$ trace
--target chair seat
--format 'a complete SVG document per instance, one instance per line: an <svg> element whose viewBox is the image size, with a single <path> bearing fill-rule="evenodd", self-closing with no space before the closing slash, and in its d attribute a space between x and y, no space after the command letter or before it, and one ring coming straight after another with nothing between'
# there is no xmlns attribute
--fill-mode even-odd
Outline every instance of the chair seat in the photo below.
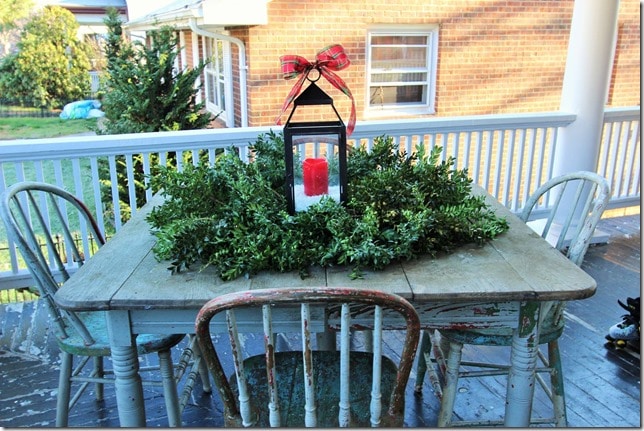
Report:
<svg viewBox="0 0 644 431"><path fill-rule="evenodd" d="M281 415L281 427L304 427L304 380L302 351L275 352L277 366L276 375ZM313 351L314 377L316 391L318 427L338 427L340 372L340 351ZM350 394L351 414L351 426L370 427L370 391L372 379L373 357L371 353L353 351L350 356L351 378ZM247 377L250 397L256 403L253 407L254 415L258 420L254 425L260 427L269 427L267 380L265 356L261 354L244 360L244 370ZM397 366L388 358L383 356L381 385L383 422L387 419L390 396L396 382ZM230 379L234 394L238 396L235 373ZM398 424L386 423L387 426L403 427L402 417ZM227 423L226 426L241 426L236 423Z"/></svg>
<svg viewBox="0 0 644 431"><path fill-rule="evenodd" d="M62 338L57 330L56 336L59 347L62 351L75 355L88 356L110 356L110 345L105 312L100 311L98 312L79 312L77 315L93 336L95 343L87 345L81 336L70 324L66 325L68 337ZM139 354L155 353L161 350L167 350L181 342L186 334L159 335L153 334L139 334L136 339Z"/></svg>

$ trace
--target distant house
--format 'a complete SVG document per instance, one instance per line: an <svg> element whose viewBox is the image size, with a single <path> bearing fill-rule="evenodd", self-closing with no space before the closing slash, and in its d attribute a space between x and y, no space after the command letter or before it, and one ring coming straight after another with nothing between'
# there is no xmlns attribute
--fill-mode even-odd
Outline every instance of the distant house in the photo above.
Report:
<svg viewBox="0 0 644 431"><path fill-rule="evenodd" d="M183 47L178 67L190 67L204 57L210 61L203 78L204 90L202 94L211 112L222 112L220 119L226 127L272 125L295 80L283 80L279 57L285 54L298 54L314 62L316 52L330 44L342 44L352 64L337 74L346 81L354 97L359 120L552 111L559 108L574 0L492 2L485 0L191 0L148 2L129 0L126 28L132 31L146 31L170 24L177 29ZM622 0L619 4L618 30L612 78L606 102L607 106L627 106L640 105L640 38L639 1ZM321 79L318 83L332 98L345 121L350 111L350 99Z"/></svg>
<svg viewBox="0 0 644 431"><path fill-rule="evenodd" d="M83 39L84 35L107 34L107 29L104 23L107 9L115 7L124 21L128 19L126 0L40 0L40 5L59 6L68 10L74 14L79 25L79 38Z"/></svg>

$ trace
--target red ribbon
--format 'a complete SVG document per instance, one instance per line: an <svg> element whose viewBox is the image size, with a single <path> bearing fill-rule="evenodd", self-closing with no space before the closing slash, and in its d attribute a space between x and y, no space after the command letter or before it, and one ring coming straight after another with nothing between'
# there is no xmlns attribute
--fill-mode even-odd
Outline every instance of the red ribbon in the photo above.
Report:
<svg viewBox="0 0 644 431"><path fill-rule="evenodd" d="M310 72L314 69L318 70L321 76L324 76L332 85L350 98L352 103L350 118L347 127L347 136L350 136L355 126L356 119L355 106L355 102L351 92L344 81L336 74L332 71L339 71L349 66L350 62L341 45L337 44L328 46L316 54L316 60L313 64L301 56L293 55L285 55L280 57L281 65L284 79L292 79L300 75L298 80L289 93L284 103L280 115L276 118L276 123L280 124L281 117L299 93Z"/></svg>

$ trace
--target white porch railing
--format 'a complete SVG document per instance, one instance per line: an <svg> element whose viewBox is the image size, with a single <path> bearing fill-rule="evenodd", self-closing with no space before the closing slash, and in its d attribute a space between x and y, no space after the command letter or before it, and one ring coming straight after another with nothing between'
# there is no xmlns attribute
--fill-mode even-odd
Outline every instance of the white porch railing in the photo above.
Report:
<svg viewBox="0 0 644 431"><path fill-rule="evenodd" d="M597 169L597 173L608 179L611 186L612 195L609 207L615 208L640 205L640 180L641 176L640 155L640 108L618 108L607 110L604 115L604 125Z"/></svg>
<svg viewBox="0 0 644 431"><path fill-rule="evenodd" d="M254 142L258 135L271 131L281 132L281 126L235 129L222 129L101 136L90 136L14 141L0 141L0 191L17 181L32 180L50 182L70 190L95 209L98 223L103 231L120 229L122 212L136 212L137 208L124 208L119 205L117 189L117 162L122 155L125 159L130 202L135 202L134 157L142 156L144 173L150 173L152 159L164 165L170 152L175 152L179 170L185 153L191 153L195 161L200 151L206 150L211 163L217 152L235 147L246 157L249 144ZM472 178L514 212L518 212L526 198L540 184L551 178L558 130L572 123L576 115L555 112L551 113L479 116L446 118L358 122L349 144L371 146L375 137L383 135L393 136L399 146L409 153L420 143L428 150L435 146L442 147L443 160L452 155L457 161L456 168L467 168ZM596 171L609 179L613 191L611 207L639 206L640 188L640 133L639 129L640 107L608 109L605 114L603 139ZM5 227L0 225L0 289L30 285L30 280L12 243L7 248ZM111 183L107 198L114 210L107 215L101 186L106 180ZM152 193L148 189L145 199L150 199Z"/></svg>

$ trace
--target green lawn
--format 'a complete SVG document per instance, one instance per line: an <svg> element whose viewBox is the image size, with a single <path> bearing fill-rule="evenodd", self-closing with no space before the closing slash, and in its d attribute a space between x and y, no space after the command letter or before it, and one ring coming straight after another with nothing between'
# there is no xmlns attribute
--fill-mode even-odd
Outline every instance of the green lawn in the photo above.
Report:
<svg viewBox="0 0 644 431"><path fill-rule="evenodd" d="M30 139L56 137L69 135L91 131L91 127L96 125L96 119L78 120L64 120L57 118L37 118L13 117L11 118L0 118L0 140L17 139ZM57 167L52 161L45 161L38 170L43 176L45 182L55 183L56 171L62 176L64 185L67 190L74 191L74 175L71 160L62 160ZM4 227L0 225L0 271L10 270L10 262L8 257L6 233ZM80 160L81 181L85 191L92 192L89 160ZM33 162L28 162L17 169L21 169L20 175L26 180L37 180L36 167ZM8 164L3 167L6 184L10 185L18 181L18 173L14 164ZM87 197L86 201L94 212L93 201Z"/></svg>
<svg viewBox="0 0 644 431"><path fill-rule="evenodd" d="M42 175L45 182L52 183L56 183L57 171L59 171L63 180L64 188L71 192L75 192L73 167L71 160L62 160L58 165L51 161L46 161L42 163L42 169L38 169L39 175ZM10 262L8 257L6 232L4 226L0 226L0 271L5 271L10 269ZM80 165L81 183L85 193L92 193L92 183L89 160L85 159L80 159ZM38 181L37 171L33 163L27 162L22 166L21 173L25 180L30 181ZM4 166L4 174L7 185L15 184L18 181L17 176L16 167L12 164L8 164ZM95 213L94 203L90 196L78 196L84 200L94 215ZM70 220L71 223L75 223L76 216L74 214ZM57 226L52 226L52 229L57 230Z"/></svg>
<svg viewBox="0 0 644 431"><path fill-rule="evenodd" d="M97 119L86 119L64 120L57 118L8 117L10 118L0 118L0 140L27 139L49 138L70 135L92 131L96 125Z"/></svg>

